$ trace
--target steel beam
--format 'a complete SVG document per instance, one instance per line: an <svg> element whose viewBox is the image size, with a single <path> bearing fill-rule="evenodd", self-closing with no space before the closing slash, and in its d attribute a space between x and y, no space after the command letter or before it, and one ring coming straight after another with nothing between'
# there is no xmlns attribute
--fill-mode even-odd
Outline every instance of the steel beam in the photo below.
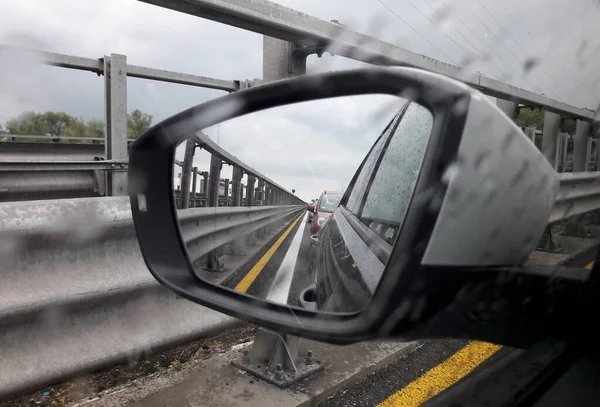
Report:
<svg viewBox="0 0 600 407"><path fill-rule="evenodd" d="M105 56L104 61L105 83L105 135L106 139L105 152L107 160L126 160L128 156L127 131L127 92L126 59L126 55L111 54L111 57ZM109 195L114 196L127 195L127 174L112 173L107 176L107 191Z"/></svg>
<svg viewBox="0 0 600 407"><path fill-rule="evenodd" d="M270 1L261 0L138 0L144 2L240 28L303 46L315 52L324 48L329 52L360 61L380 65L392 65L409 66L424 69L458 79L480 90L487 95L531 106L542 107L546 110L588 120L593 119L594 113L490 78L475 72L466 72L461 68L368 36L349 29L338 24L322 20Z"/></svg>

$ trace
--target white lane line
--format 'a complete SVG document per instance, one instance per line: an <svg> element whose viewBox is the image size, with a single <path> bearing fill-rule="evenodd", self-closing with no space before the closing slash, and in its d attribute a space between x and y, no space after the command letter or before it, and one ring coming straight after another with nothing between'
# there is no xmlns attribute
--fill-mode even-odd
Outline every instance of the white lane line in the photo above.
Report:
<svg viewBox="0 0 600 407"><path fill-rule="evenodd" d="M308 211L303 218L301 223L297 230L284 258L273 280L273 283L266 298L269 301L287 305L287 302L297 260L308 215Z"/></svg>

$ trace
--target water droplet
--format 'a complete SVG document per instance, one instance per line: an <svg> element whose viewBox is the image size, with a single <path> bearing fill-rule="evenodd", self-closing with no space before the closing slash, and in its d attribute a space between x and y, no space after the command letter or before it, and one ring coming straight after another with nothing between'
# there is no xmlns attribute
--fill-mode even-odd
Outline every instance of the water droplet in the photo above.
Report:
<svg viewBox="0 0 600 407"><path fill-rule="evenodd" d="M467 111L469 106L469 102L467 98L463 97L453 104L452 109L453 113L457 115L462 115L466 114Z"/></svg>
<svg viewBox="0 0 600 407"><path fill-rule="evenodd" d="M452 163L446 168L446 169L442 177L442 182L447 185L460 174L460 167L457 161L456 161Z"/></svg>
<svg viewBox="0 0 600 407"><path fill-rule="evenodd" d="M540 64L540 59L533 57L529 57L524 61L523 66L523 70L525 74L527 74Z"/></svg>

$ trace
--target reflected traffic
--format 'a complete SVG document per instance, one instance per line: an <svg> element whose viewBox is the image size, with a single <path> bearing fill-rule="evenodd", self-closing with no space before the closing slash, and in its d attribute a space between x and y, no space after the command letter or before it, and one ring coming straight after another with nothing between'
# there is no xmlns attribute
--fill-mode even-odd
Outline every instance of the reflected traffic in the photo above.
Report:
<svg viewBox="0 0 600 407"><path fill-rule="evenodd" d="M321 312L357 312L368 304L383 272L392 243L400 228L416 182L432 125L432 114L422 106L389 95L365 95L328 99L284 106L238 117L190 137L176 149L173 174L174 197L182 235L196 277L228 289L242 292L258 299ZM340 143L359 143L370 139L363 157L335 157L330 150L322 153L328 159L316 165L311 161L316 155L298 156L296 164L275 156L262 163L253 163L243 171L218 154L205 140L234 140L234 135L244 134L269 143L287 145L305 141L306 128L302 124L319 123L320 131L339 137ZM208 208L222 215L214 226L203 224L201 213ZM235 216L244 216L252 220L241 228L235 222ZM211 247L206 247L206 234L215 235ZM302 163L307 170L302 174L291 167ZM262 176L260 171L278 176L276 181ZM240 215L243 207L252 208ZM284 189L281 185L295 188Z"/></svg>

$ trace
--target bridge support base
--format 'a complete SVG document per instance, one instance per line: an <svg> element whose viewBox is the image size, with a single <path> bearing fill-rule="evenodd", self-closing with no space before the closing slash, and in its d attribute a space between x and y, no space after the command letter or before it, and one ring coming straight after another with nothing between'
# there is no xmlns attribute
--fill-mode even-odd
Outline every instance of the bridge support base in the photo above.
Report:
<svg viewBox="0 0 600 407"><path fill-rule="evenodd" d="M244 350L240 359L231 362L232 365L280 388L284 388L319 371L323 370L324 366L322 361L316 360L311 350L307 350L300 357L298 344L300 338L293 336L272 331L261 328L257 332L251 351Z"/></svg>
<svg viewBox="0 0 600 407"><path fill-rule="evenodd" d="M204 266L202 269L207 271L218 272L223 271L225 267L224 266L224 265L219 259L215 251L211 251L206 257L206 262Z"/></svg>
<svg viewBox="0 0 600 407"><path fill-rule="evenodd" d="M563 251L554 241L552 235L551 230L551 226L547 225L545 229L535 250L555 253L559 253Z"/></svg>

